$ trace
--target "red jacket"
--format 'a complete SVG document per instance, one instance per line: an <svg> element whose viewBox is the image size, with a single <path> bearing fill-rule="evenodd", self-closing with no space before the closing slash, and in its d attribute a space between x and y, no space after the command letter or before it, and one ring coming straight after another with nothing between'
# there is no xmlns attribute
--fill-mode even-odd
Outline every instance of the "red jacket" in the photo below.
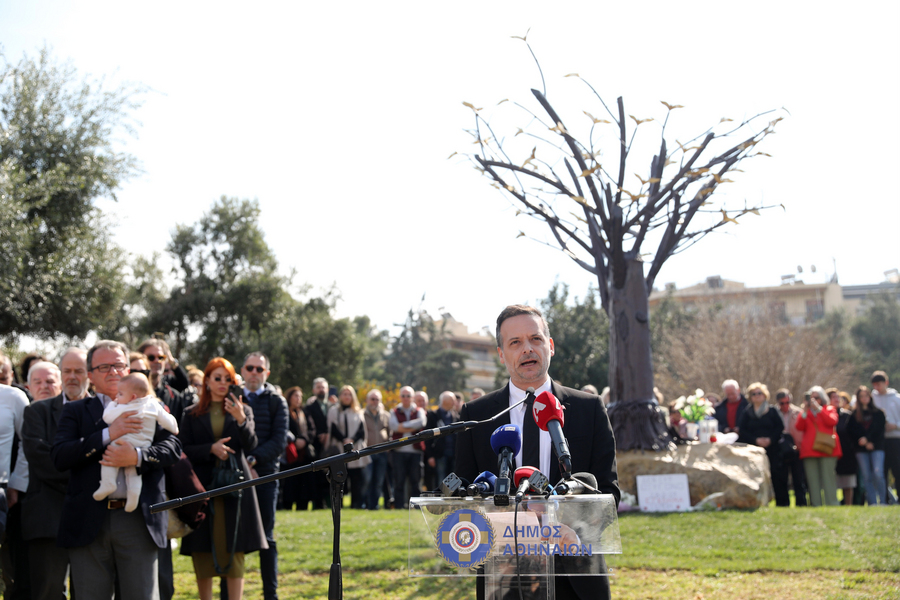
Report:
<svg viewBox="0 0 900 600"><path fill-rule="evenodd" d="M815 417L807 410L797 417L796 428L804 433L800 448L800 458L827 457L833 457L838 458L842 456L840 441L836 436L835 427L838 421L838 414L831 404L824 406ZM817 430L827 434L834 435L836 444L833 453L829 455L814 451L813 447Z"/></svg>

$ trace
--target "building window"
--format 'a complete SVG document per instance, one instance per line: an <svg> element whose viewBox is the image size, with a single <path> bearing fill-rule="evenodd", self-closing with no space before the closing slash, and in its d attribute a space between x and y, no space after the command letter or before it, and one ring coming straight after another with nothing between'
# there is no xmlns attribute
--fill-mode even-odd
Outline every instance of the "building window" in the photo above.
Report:
<svg viewBox="0 0 900 600"><path fill-rule="evenodd" d="M806 304L807 322L814 322L824 317L824 302L820 298L815 300L807 300Z"/></svg>

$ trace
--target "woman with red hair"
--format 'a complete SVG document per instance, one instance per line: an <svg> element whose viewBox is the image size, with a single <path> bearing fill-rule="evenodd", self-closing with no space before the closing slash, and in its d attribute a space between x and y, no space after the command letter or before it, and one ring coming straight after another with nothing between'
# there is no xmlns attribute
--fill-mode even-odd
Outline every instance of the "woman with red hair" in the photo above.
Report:
<svg viewBox="0 0 900 600"><path fill-rule="evenodd" d="M246 477L251 472L244 455L256 448L257 442L252 409L242 402L242 397L230 392L230 387L237 379L233 365L224 358L218 357L211 360L206 367L198 403L186 410L182 419L179 437L201 483L209 489L216 467L228 463L230 456L236 458ZM239 498L229 494L212 499L206 509L207 516L198 529L183 538L181 554L192 556L200 600L213 600L213 578L225 576L230 600L240 600L243 592L244 564L244 553L267 548L255 491L252 487L242 491Z"/></svg>

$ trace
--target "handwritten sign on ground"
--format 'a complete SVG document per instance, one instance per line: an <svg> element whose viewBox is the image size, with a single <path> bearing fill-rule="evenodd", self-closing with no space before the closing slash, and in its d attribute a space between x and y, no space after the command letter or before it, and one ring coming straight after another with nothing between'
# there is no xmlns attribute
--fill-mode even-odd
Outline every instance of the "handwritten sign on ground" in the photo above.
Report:
<svg viewBox="0 0 900 600"><path fill-rule="evenodd" d="M690 510L690 499L688 483L688 478L686 474L667 474L663 475L636 475L636 480L638 503L642 511L649 512L676 512Z"/></svg>

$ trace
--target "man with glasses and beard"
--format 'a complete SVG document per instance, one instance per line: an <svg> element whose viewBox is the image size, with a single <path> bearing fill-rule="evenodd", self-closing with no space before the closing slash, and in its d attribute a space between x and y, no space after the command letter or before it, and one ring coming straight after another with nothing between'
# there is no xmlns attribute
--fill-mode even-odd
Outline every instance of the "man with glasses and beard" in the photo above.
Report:
<svg viewBox="0 0 900 600"><path fill-rule="evenodd" d="M245 358L240 372L244 381L244 396L254 415L258 445L247 460L261 477L279 471L279 460L285 449L289 424L289 414L287 402L267 381L270 371L268 358L259 351L248 354ZM278 555L274 532L275 516L279 481L273 481L256 487L259 508L269 549L260 550L260 566L265 600L277 600Z"/></svg>
<svg viewBox="0 0 900 600"><path fill-rule="evenodd" d="M168 407L169 411L179 424L180 423L185 409L193 404L194 396L190 391L183 391L190 385L185 371L182 377L173 377L165 374L170 366L170 350L168 344L163 340L152 338L146 340L139 346L138 351L147 358L150 369L149 379L157 397ZM172 386L174 382L179 382L180 387Z"/></svg>
<svg viewBox="0 0 900 600"><path fill-rule="evenodd" d="M149 506L165 501L164 467L174 464L181 456L181 444L177 437L157 426L152 445L148 448L136 448L118 439L124 435L142 431L142 419L133 412L126 412L108 426L102 419L104 407L115 400L120 379L129 372L127 347L120 342L102 340L87 352L88 375L97 395L69 402L63 406L50 456L55 467L70 474L57 537L59 546L68 549L75 595L83 599L112 599L117 580L123 600L140 599L155 600L159 597L158 580L158 551L167 545L167 516L165 512L150 514ZM115 467L135 466L143 478L139 509L129 513L124 510L126 493L124 470L120 470L117 490L102 501L93 500L93 494L100 480L101 465Z"/></svg>
<svg viewBox="0 0 900 600"><path fill-rule="evenodd" d="M28 491L22 502L23 536L28 544L31 596L35 600L58 600L64 593L66 576L69 566L68 551L57 546L57 536L70 472L56 470L51 457L51 450L64 404L85 398L88 394L88 379L85 349L69 348L61 357L59 367L62 383L61 393L46 399L37 394L36 401L24 409L23 446L29 465L29 478ZM31 370L32 376L38 365L33 365Z"/></svg>

